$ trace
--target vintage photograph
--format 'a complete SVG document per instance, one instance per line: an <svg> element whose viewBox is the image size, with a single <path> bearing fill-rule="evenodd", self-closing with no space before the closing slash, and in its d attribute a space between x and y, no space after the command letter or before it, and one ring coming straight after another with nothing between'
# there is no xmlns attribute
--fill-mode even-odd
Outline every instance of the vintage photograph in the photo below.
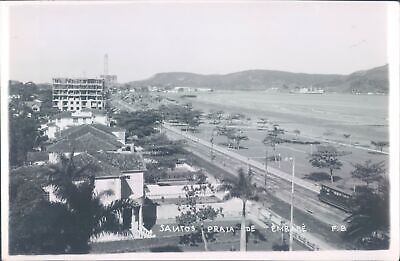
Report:
<svg viewBox="0 0 400 261"><path fill-rule="evenodd" d="M324 251L335 250L371 251L371 258L380 259L374 250L388 250L393 247L391 228L391 189L399 190L392 178L390 153L400 144L392 144L389 130L391 126L389 102L392 88L390 77L388 13L392 6L386 2L299 2L294 1L218 2L201 1L187 2L54 2L8 3L7 10L8 50L8 68L6 97L2 97L2 118L7 117L8 127L0 129L8 135L0 144L8 146L8 173L2 171L2 190L8 200L7 214L8 236L4 241L9 259L23 255L25 260L38 255L75 255L100 259L105 254L124 254L134 259L136 254L166 253L187 254L194 260L199 253L224 252L228 255L258 252L266 260L269 253L283 253L293 257L296 253L317 251L322 260Z"/></svg>

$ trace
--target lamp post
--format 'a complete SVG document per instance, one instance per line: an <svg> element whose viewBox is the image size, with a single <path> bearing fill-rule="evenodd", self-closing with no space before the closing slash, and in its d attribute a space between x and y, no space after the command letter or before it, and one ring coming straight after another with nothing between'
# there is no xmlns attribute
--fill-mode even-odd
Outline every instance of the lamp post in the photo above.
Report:
<svg viewBox="0 0 400 261"><path fill-rule="evenodd" d="M290 229L290 234L289 247L289 251L292 251L293 239L293 208L294 190L294 185L295 167L295 159L293 156L292 161L292 172L291 189L291 204Z"/></svg>
<svg viewBox="0 0 400 261"><path fill-rule="evenodd" d="M267 182L268 166L268 149L267 145L265 145L266 149L265 160L265 170L264 181L265 189L267 189Z"/></svg>
<svg viewBox="0 0 400 261"><path fill-rule="evenodd" d="M214 133L215 129L213 129L211 134L211 138L210 140L211 144L211 148L210 153L211 161L213 161L215 157L214 152Z"/></svg>
<svg viewBox="0 0 400 261"><path fill-rule="evenodd" d="M295 168L295 157L293 156L294 157L286 158L284 159L292 162L292 169L291 188L291 199L290 218L290 224L289 231L290 235L289 244L289 251L292 251L293 239L293 224L294 226L293 217L293 213L294 209L293 205L294 197L294 186Z"/></svg>
<svg viewBox="0 0 400 261"><path fill-rule="evenodd" d="M278 167L281 168L281 155L282 154L278 153Z"/></svg>

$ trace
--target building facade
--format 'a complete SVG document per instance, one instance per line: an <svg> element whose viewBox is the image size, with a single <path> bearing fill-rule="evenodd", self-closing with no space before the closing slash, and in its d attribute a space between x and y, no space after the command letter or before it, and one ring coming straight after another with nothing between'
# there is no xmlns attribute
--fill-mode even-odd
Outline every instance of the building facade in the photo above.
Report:
<svg viewBox="0 0 400 261"><path fill-rule="evenodd" d="M93 109L104 110L105 106L105 79L78 78L53 78L53 107L55 107L62 111L79 111L84 108Z"/></svg>

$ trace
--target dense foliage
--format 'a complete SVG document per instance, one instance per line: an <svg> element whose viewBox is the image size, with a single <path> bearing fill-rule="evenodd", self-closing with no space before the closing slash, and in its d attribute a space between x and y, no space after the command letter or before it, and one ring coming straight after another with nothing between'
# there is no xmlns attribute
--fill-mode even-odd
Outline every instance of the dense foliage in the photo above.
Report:
<svg viewBox="0 0 400 261"><path fill-rule="evenodd" d="M382 175L385 171L384 164L384 162L372 163L372 161L371 160L367 160L364 164L358 164L358 163L353 165L355 169L351 172L352 176L356 178L359 178L365 182L368 187L370 183L375 181L379 181L382 177Z"/></svg>
<svg viewBox="0 0 400 261"><path fill-rule="evenodd" d="M85 175L90 166L77 169L71 159L63 158L61 164L42 170L42 174L36 179L29 179L26 174L17 172L11 175L10 190L10 252L14 254L87 253L89 249L89 242L91 238L100 235L104 232L119 233L127 233L119 219L123 210L134 206L133 202L127 199L114 201L106 206L101 203L102 196L112 194L111 190L99 194L95 193L93 177ZM52 190L58 200L50 202L44 196L44 188ZM32 175L32 169L28 172Z"/></svg>
<svg viewBox="0 0 400 261"><path fill-rule="evenodd" d="M338 152L335 147L329 146L319 146L317 150L317 152L312 154L312 158L309 161L313 167L321 168L325 168L329 170L331 179L331 183L335 182L334 181L333 171L341 169L342 165L343 165L341 161L339 160L338 156L341 156Z"/></svg>
<svg viewBox="0 0 400 261"><path fill-rule="evenodd" d="M163 120L168 121L186 124L187 126L186 130L191 129L195 129L202 123L201 121L202 111L194 109L193 108L191 104L187 104L183 105L161 105L159 108L160 113L162 114Z"/></svg>
<svg viewBox="0 0 400 261"><path fill-rule="evenodd" d="M119 114L115 116L117 122L117 126L127 129L128 136L135 136L139 139L153 134L159 132L155 129L162 120L161 115L157 110L140 110L133 112L126 112L124 111Z"/></svg>
<svg viewBox="0 0 400 261"><path fill-rule="evenodd" d="M32 148L38 145L39 141L40 134L38 130L39 124L37 120L33 117L28 117L30 113L25 110L18 115L10 115L9 123L10 133L10 166L22 165L26 160L27 152L32 150Z"/></svg>
<svg viewBox="0 0 400 261"><path fill-rule="evenodd" d="M187 237L189 244L196 244L197 239L201 238L204 244L205 251L208 251L208 247L207 242L213 238L213 233L207 232L204 229L204 222L214 220L218 215L222 215L222 208L214 208L209 205L198 205L200 196L208 190L214 191L214 188L209 184L205 185L189 186L185 186L184 189L185 193L185 197L178 207L180 214L176 218L177 224L189 227L194 226L196 231L193 231L191 236Z"/></svg>
<svg viewBox="0 0 400 261"><path fill-rule="evenodd" d="M390 222L390 204L389 184L386 179L382 179L380 183L379 188L375 190L368 187L363 187L363 189L359 189L355 196L355 205L356 207L351 216L345 219L349 225L345 235L347 239L351 239L355 241L360 249L386 249L389 245L389 235L388 237Z"/></svg>
<svg viewBox="0 0 400 261"><path fill-rule="evenodd" d="M149 137L143 138L140 143L143 147L145 152L144 153L149 161L146 165L146 172L145 179L146 183L156 183L160 179L166 177L166 173L169 169L173 170L178 160L183 157L186 153L183 149L184 144L180 141L173 141L169 140L165 134L156 134Z"/></svg>

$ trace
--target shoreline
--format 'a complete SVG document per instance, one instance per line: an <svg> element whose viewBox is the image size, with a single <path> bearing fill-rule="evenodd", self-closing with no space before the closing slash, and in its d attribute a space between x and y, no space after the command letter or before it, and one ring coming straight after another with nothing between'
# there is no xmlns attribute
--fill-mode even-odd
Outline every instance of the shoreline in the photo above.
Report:
<svg viewBox="0 0 400 261"><path fill-rule="evenodd" d="M243 92L233 91L219 92L215 93L201 94L194 98L181 98L178 94L164 96L173 98L181 103L192 103L193 107L201 110L206 113L212 110L221 110L227 113L241 113L251 117L252 124L256 124L257 118L264 117L279 125L290 132L297 129L307 136L318 139L322 138L345 143L349 143L350 139L344 138L343 134L351 134L351 143L353 144L357 142L361 145L370 146L370 142L378 137L381 140L388 140L389 124L383 120L376 120L373 122L367 122L363 119L364 122L356 122L357 115L345 120L338 112L334 112L335 115L331 117L333 113L329 112L329 108L320 102L319 106L325 109L325 111L317 111L317 109L310 109L318 112L314 112L306 116L307 112L295 110L299 107L302 109L307 108L313 104L306 105L307 100L300 105L296 104L292 105L287 100L281 106L275 101L260 108L248 108L251 106L256 106L261 104L250 105L241 103L243 104L232 105L235 101L230 100L229 98L237 99L239 101L244 101L250 97L236 97L236 95L240 96ZM228 94L224 103L218 101L219 96ZM345 96L360 96L358 95L342 95ZM279 98L284 99L287 94ZM259 92L251 92L254 94L259 94ZM295 100L295 103L300 103ZM325 113L327 115L320 115ZM280 95L274 95L273 97ZM260 97L255 98L260 99Z"/></svg>

